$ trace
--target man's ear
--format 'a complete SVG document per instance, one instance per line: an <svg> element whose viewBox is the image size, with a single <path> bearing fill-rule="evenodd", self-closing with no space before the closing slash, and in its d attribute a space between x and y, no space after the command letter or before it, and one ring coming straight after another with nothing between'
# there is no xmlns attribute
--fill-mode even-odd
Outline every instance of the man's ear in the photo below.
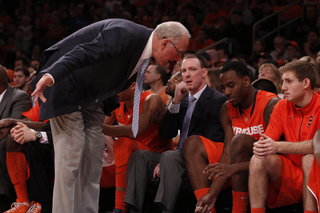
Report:
<svg viewBox="0 0 320 213"><path fill-rule="evenodd" d="M311 89L311 82L309 78L305 78L303 81L304 90L305 88L306 90L309 86Z"/></svg>
<svg viewBox="0 0 320 213"><path fill-rule="evenodd" d="M168 39L162 39L161 42L161 48L162 50L168 46L170 42L170 40Z"/></svg>
<svg viewBox="0 0 320 213"><path fill-rule="evenodd" d="M247 74L243 79L245 86L248 87L251 85L251 81L249 76Z"/></svg>

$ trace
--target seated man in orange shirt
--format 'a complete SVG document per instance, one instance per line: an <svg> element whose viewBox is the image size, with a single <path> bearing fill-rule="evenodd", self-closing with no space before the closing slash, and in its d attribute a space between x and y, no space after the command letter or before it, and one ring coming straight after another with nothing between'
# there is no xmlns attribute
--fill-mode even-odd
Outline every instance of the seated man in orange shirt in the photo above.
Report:
<svg viewBox="0 0 320 213"><path fill-rule="evenodd" d="M124 203L124 197L126 193L126 173L128 161L131 153L142 149L154 152L161 153L164 151L173 149L173 145L172 140L163 140L159 134L159 126L163 116L166 111L163 103L159 95L148 92L144 92L141 94L140 105L139 130L136 138L134 138L131 127L132 121L134 94L136 82L133 82L129 88L119 93L118 97L121 104L119 108L112 112L111 117L106 117L103 128L103 133L106 135L118 138L113 145L116 171L116 179L115 210L112 212L126 212L126 206ZM111 125L116 119L119 125Z"/></svg>
<svg viewBox="0 0 320 213"><path fill-rule="evenodd" d="M252 144L259 139L259 132L264 132L268 124L270 116L274 106L279 100L276 94L260 90L256 90L251 84L248 69L242 62L234 61L226 64L221 71L220 77L221 85L221 90L228 99L221 108L220 119L225 133L223 153L218 156L216 151L209 146L210 140L203 138L195 139L191 141L186 141L183 153L185 159L187 172L195 194L198 200L196 207L195 212L215 212L214 206L217 200L217 197L227 184L231 176L232 177L233 197L233 212L246 212L248 203L248 193L247 182L248 178L249 162L252 155ZM219 162L214 164L213 158L217 158Z"/></svg>
<svg viewBox="0 0 320 213"><path fill-rule="evenodd" d="M309 159L302 156L313 153L311 141L320 125L318 121L320 117L320 96L313 91L316 84L316 76L314 68L310 63L299 60L286 64L282 69L284 73L282 77L283 81L282 89L284 92L285 99L279 101L272 113L268 127L265 134L260 134L260 139L254 145L253 151L254 155L250 161L249 184L249 193L252 213L261 212L265 212L266 203L271 208L289 205L303 201L303 185L306 185L310 175L302 169L309 163ZM287 141L278 141L283 134ZM304 209L308 206L304 204ZM282 153L282 155L277 154Z"/></svg>

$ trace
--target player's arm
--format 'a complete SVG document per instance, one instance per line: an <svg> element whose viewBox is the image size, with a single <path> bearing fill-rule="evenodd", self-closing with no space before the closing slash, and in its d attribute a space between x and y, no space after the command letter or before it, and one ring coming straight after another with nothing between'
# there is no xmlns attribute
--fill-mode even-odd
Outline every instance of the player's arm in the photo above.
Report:
<svg viewBox="0 0 320 213"><path fill-rule="evenodd" d="M139 116L139 130L137 136L138 137L148 128L155 122L159 114L164 110L165 110L162 100L159 95L153 94L147 97L142 104L142 111ZM110 136L115 137L127 137L133 139L134 139L133 133L132 130L132 125L103 125L103 133Z"/></svg>
<svg viewBox="0 0 320 213"><path fill-rule="evenodd" d="M313 146L314 155L320 167L320 130L319 128L316 132L312 141L312 148Z"/></svg>
<svg viewBox="0 0 320 213"><path fill-rule="evenodd" d="M105 116L104 123L104 125L112 125L116 119L115 113L116 112L112 111L110 116Z"/></svg>
<svg viewBox="0 0 320 213"><path fill-rule="evenodd" d="M224 176L223 173L225 171L229 171L228 167L230 163L229 145L233 136L234 136L230 118L229 119L227 108L227 101L222 105L220 115L221 113L221 123L225 133L224 147L223 152L220 158L219 163L210 164L205 167L203 172L208 175L209 180L214 176ZM207 209L212 209L215 204L217 197L222 190L230 178L226 178L220 177L222 178L215 178L213 181L207 194L200 198L196 206L201 207ZM196 208L195 212L203 212L202 208Z"/></svg>
<svg viewBox="0 0 320 213"><path fill-rule="evenodd" d="M312 154L313 152L312 144L312 140L309 140L298 142L279 141L277 142L275 141L271 138L264 134L260 133L260 140L254 143L253 152L258 158L262 158L268 155L279 153L286 154Z"/></svg>
<svg viewBox="0 0 320 213"><path fill-rule="evenodd" d="M272 98L271 98L267 104L264 110L263 115L264 120L267 126L268 126L270 119L272 113L275 105L280 101L280 98L276 97Z"/></svg>

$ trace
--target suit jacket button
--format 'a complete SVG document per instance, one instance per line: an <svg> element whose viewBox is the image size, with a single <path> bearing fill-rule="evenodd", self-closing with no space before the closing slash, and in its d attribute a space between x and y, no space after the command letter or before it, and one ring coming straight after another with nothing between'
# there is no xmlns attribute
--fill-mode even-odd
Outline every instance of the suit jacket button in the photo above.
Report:
<svg viewBox="0 0 320 213"><path fill-rule="evenodd" d="M99 102L99 99L96 99L95 101L96 103Z"/></svg>
<svg viewBox="0 0 320 213"><path fill-rule="evenodd" d="M78 106L78 109L81 110L81 106Z"/></svg>

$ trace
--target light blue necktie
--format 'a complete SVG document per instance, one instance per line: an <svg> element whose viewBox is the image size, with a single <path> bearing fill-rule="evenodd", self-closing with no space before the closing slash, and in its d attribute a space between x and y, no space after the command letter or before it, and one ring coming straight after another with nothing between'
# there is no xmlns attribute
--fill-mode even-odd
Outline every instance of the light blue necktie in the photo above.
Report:
<svg viewBox="0 0 320 213"><path fill-rule="evenodd" d="M137 74L135 91L134 98L133 113L132 130L134 137L136 137L138 132L139 126L139 109L140 99L142 91L142 86L145 72L150 60L150 58L146 59L144 59L140 66L140 69L139 69Z"/></svg>
<svg viewBox="0 0 320 213"><path fill-rule="evenodd" d="M189 129L190 123L194 108L194 101L197 99L193 96L190 96L188 104L188 108L186 114L184 118L182 127L180 135L179 146L178 144L178 149L182 150L183 142L186 138L187 138Z"/></svg>

